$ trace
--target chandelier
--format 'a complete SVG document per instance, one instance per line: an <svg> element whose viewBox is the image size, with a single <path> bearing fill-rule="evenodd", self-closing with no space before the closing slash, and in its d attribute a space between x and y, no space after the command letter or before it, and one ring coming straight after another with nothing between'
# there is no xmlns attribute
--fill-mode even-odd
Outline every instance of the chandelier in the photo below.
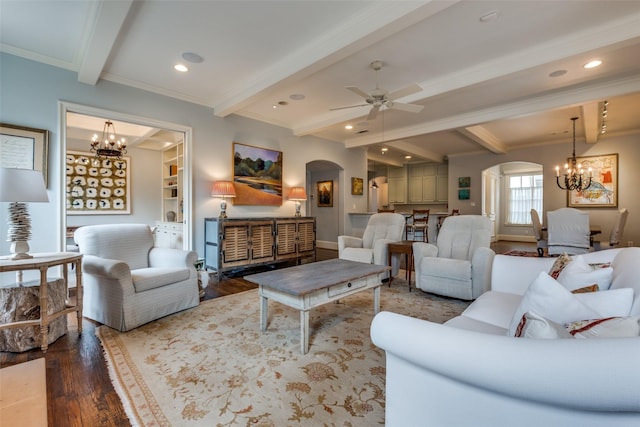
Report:
<svg viewBox="0 0 640 427"><path fill-rule="evenodd" d="M90 151L95 154L96 159L107 158L114 158L121 159L123 155L127 153L125 139L123 138L117 138L114 124L110 120L106 120L104 125L101 139L95 133L91 141L91 147Z"/></svg>
<svg viewBox="0 0 640 427"><path fill-rule="evenodd" d="M580 163L577 163L575 152L576 132L575 130L577 117L570 118L573 122L573 151L568 163L565 163L564 186L561 184L560 167L556 165L556 178L557 184L560 189L571 191L575 190L580 191L586 190L590 187L592 180L592 173L590 167L588 171L588 176L584 177L584 172Z"/></svg>

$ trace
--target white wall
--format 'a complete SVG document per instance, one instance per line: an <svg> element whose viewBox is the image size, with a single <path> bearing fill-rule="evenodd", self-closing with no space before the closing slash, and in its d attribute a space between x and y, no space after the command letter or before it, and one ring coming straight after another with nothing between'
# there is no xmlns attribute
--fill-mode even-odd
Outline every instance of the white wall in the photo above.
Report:
<svg viewBox="0 0 640 427"><path fill-rule="evenodd" d="M64 244L60 203L64 200L63 173L59 167L63 155L59 132L60 127L59 102L63 101L191 127L193 131L193 193L194 249L204 256L204 218L219 215L219 200L209 197L213 180L232 177L232 142L238 142L283 151L285 193L291 187L305 184L306 163L321 159L335 163L344 170L344 176L366 176L365 150L361 149L346 150L342 144L310 136L296 137L289 130L238 116L216 117L210 108L135 89L106 81L100 81L94 86L78 83L76 73L6 54L0 52L0 122L50 130L49 159L49 202L29 205L32 219L33 237L30 243L33 252L57 251ZM265 206L228 206L229 216L292 216L295 211L294 202L284 201L281 207ZM159 174L156 185L140 185L134 182L133 204L137 213L149 200L137 199L160 191ZM0 252L7 255L10 245L5 242L7 207L5 202L0 204ZM338 183L343 205L361 204L361 196L351 196L349 178ZM340 220L343 233L350 234L351 226L342 209ZM100 218L110 222L122 218L122 222L131 222L120 215ZM138 171L143 174L147 166L141 166ZM134 180L143 179L134 174Z"/></svg>
<svg viewBox="0 0 640 427"><path fill-rule="evenodd" d="M567 206L567 198L566 191L559 189L556 184L554 167L571 155L571 145L568 140L567 143L532 147L507 153L503 155L486 154L463 156L453 156L449 158L449 208L457 208L466 214L481 214L481 174L483 170L502 163L520 161L539 163L543 166L544 184L544 217L547 211ZM576 143L576 156L588 156L618 153L619 161L619 182L618 206L629 209L629 215L622 239L623 243L632 240L636 246L640 246L640 200L636 186L640 179L640 134L617 136L605 135L598 144ZM587 208L591 223L601 225L603 232L601 238L607 242L617 214L617 208ZM471 200L457 201L457 178L461 176L471 176Z"/></svg>

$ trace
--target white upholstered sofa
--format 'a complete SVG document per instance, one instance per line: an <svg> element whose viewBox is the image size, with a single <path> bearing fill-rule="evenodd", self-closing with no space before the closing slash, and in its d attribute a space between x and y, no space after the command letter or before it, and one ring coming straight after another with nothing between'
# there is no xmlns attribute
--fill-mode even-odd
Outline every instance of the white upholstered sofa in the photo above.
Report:
<svg viewBox="0 0 640 427"><path fill-rule="evenodd" d="M197 274L194 264L197 260L197 252L155 247L151 228L145 224L109 224L79 227L73 236L83 256L82 266L84 291L83 306L83 315L120 331L126 331L161 317L199 305L199 292Z"/></svg>
<svg viewBox="0 0 640 427"><path fill-rule="evenodd" d="M533 258L496 255L493 264L491 290L477 299L463 313L442 325L389 312L381 312L374 319L371 329L372 342L386 351L386 423L387 427L412 426L520 426L602 426L640 426L640 338L543 339L515 338L507 335L507 331L531 284L551 269L555 258ZM640 248L609 249L580 256L589 263L610 262L613 269L610 289L632 288L634 293L629 302L630 316L640 315Z"/></svg>

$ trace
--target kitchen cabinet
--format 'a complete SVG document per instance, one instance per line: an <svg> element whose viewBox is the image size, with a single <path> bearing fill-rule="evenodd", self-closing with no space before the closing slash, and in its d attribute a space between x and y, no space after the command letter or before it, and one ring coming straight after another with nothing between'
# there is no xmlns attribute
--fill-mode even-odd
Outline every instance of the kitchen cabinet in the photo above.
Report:
<svg viewBox="0 0 640 427"><path fill-rule="evenodd" d="M424 164L422 165L412 165L408 167L408 185L409 203L446 203L448 199L448 165Z"/></svg>
<svg viewBox="0 0 640 427"><path fill-rule="evenodd" d="M407 203L407 169L404 167L389 167L387 172L388 194L388 204L401 203Z"/></svg>

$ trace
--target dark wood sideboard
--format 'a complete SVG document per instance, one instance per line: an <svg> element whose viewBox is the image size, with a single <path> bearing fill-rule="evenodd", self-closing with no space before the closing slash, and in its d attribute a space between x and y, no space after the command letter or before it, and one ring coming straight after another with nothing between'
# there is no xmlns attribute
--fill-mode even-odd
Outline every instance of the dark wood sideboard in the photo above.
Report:
<svg viewBox="0 0 640 427"><path fill-rule="evenodd" d="M216 271L219 281L225 272L261 265L295 260L299 263L304 258L311 257L315 259L316 245L316 222L315 217L272 217L268 218L205 218L205 262L206 268Z"/></svg>

